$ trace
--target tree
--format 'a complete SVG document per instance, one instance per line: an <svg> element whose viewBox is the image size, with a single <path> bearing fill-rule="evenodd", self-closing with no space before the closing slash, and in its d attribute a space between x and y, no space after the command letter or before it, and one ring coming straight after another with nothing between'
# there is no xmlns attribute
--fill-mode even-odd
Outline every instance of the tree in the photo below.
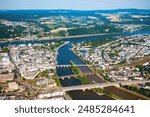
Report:
<svg viewBox="0 0 150 117"><path fill-rule="evenodd" d="M10 72L6 70L6 71L1 72L1 74L8 74Z"/></svg>
<svg viewBox="0 0 150 117"><path fill-rule="evenodd" d="M1 49L3 53L8 53L10 51L8 47L2 47Z"/></svg>
<svg viewBox="0 0 150 117"><path fill-rule="evenodd" d="M0 85L0 93L2 93L2 89L3 89Z"/></svg>
<svg viewBox="0 0 150 117"><path fill-rule="evenodd" d="M143 75L143 67L145 66L141 65L137 65L134 67L138 68L141 74L142 77Z"/></svg>

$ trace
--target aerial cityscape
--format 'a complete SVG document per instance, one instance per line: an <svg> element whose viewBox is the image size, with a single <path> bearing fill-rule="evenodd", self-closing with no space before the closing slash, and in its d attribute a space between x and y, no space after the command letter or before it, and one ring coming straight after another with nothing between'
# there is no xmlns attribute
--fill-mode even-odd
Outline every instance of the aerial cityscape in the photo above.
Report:
<svg viewBox="0 0 150 117"><path fill-rule="evenodd" d="M92 7L92 5L87 8L87 6L81 8L72 6L68 4L69 8L64 2L60 8L54 6L53 3L52 9L47 6L40 6L36 5L25 7L26 5L21 9L21 2L19 7L16 2L16 7L12 7L8 2L8 7L4 7L8 1L2 1L3 6L0 5L1 10L0 11L0 100L150 100L150 10L147 4L150 1L145 0L145 4L137 1L137 6L134 7L130 6L119 7L113 6L107 9L107 5L102 8L98 6Z"/></svg>

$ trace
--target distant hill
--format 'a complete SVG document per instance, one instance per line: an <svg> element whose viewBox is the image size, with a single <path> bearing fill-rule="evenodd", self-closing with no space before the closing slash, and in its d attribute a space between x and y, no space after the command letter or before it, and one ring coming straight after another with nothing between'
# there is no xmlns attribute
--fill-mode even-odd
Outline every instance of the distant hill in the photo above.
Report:
<svg viewBox="0 0 150 117"><path fill-rule="evenodd" d="M89 10L91 11L87 10L0 10L0 19L4 19L14 21L22 21L26 20L39 18L43 17L54 16L64 15L71 16L95 16L97 12L102 13L109 13L126 12L142 14L143 12L148 15L150 15L150 10L140 9L117 9L115 10Z"/></svg>

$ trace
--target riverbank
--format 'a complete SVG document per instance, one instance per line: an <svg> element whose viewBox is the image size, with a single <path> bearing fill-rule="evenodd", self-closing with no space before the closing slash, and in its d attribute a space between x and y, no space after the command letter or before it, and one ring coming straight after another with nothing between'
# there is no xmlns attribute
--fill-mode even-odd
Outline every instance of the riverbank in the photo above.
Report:
<svg viewBox="0 0 150 117"><path fill-rule="evenodd" d="M56 60L55 59L55 64L57 64L57 60L58 52L59 49L69 43L70 42L65 42L65 43L61 45L57 48L55 52L55 56ZM55 66L55 68L56 68L56 67Z"/></svg>
<svg viewBox="0 0 150 117"><path fill-rule="evenodd" d="M129 35L144 34L150 34L150 31L148 30L146 31L140 31L130 32L114 33L108 33L110 34L104 33L98 34L82 35L75 36L65 37L53 38L38 40L27 40L11 41L5 41L1 42L0 40L0 46L16 45L17 43L17 45L21 44L36 43L50 42L61 41L59 40L65 41L69 41L67 40L72 41L78 39L80 39L76 41L83 41L85 39L86 41L88 37L88 40L90 40L94 38L95 39L99 39L103 37L106 38L106 37L119 36Z"/></svg>
<svg viewBox="0 0 150 117"><path fill-rule="evenodd" d="M96 36L105 35L108 33L103 33L99 34L93 34L81 35L73 36L59 37L52 38L46 39L38 39L34 40L36 39L32 40L15 40L9 41L11 40L5 41L0 41L0 43L6 43L19 42L27 42L36 41L40 41L44 40L42 41L51 40L58 40L65 39L78 38L87 37ZM112 34L120 34L118 33L109 33Z"/></svg>

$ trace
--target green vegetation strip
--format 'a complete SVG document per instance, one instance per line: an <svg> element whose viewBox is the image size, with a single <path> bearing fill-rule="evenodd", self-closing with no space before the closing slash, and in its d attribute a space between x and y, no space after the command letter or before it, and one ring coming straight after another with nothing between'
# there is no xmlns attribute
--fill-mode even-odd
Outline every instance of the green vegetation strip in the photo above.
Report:
<svg viewBox="0 0 150 117"><path fill-rule="evenodd" d="M87 75L79 75L82 74L82 73L78 67L71 61L71 69L74 74L76 74L82 84L90 84L92 82L85 76Z"/></svg>

